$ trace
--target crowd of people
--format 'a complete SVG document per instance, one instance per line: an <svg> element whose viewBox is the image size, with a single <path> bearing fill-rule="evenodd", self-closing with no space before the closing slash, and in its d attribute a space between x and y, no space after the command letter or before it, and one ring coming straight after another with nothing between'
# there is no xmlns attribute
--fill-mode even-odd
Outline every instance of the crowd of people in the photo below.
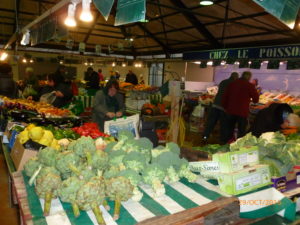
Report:
<svg viewBox="0 0 300 225"><path fill-rule="evenodd" d="M288 104L272 103L265 108L259 111L255 117L253 122L250 127L248 118L249 118L250 103L258 103L262 89L258 84L258 79L251 80L252 76L251 72L245 70L239 78L238 72L233 72L228 79L221 81L218 87L218 92L210 109L203 134L203 141L206 142L214 129L219 120L220 124L220 129L219 142L222 144L229 143L235 139L243 136L249 132L258 137L263 133L277 131L286 127L288 123L289 116L294 112Z"/></svg>

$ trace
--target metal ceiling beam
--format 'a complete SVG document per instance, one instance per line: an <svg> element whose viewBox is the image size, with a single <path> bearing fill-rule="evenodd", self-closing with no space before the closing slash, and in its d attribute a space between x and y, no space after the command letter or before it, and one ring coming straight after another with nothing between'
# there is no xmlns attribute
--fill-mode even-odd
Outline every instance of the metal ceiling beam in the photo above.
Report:
<svg viewBox="0 0 300 225"><path fill-rule="evenodd" d="M88 32L87 32L85 37L83 41L85 43L87 42L91 34L94 29L94 28L97 24L97 21L100 15L100 13L97 13L97 14L93 22L88 30Z"/></svg>
<svg viewBox="0 0 300 225"><path fill-rule="evenodd" d="M19 14L30 15L37 16L37 14L29 12L23 11L19 11ZM0 8L0 11L12 13L16 12L13 10L4 8Z"/></svg>
<svg viewBox="0 0 300 225"><path fill-rule="evenodd" d="M19 14L20 4L21 0L16 0L15 3L16 3L15 8L15 20L13 28L13 32L18 32L19 26Z"/></svg>
<svg viewBox="0 0 300 225"><path fill-rule="evenodd" d="M124 39L128 38L130 34L128 34L125 27L124 26L120 26L120 29L124 37ZM131 47L130 48L134 57L135 59L137 55L137 53L135 47L134 48L133 43L131 43Z"/></svg>
<svg viewBox="0 0 300 225"><path fill-rule="evenodd" d="M105 38L123 39L121 40L125 39L123 37L113 36L107 35L97 34L91 33L90 36L107 37ZM69 31L69 33L80 34L86 35L86 32L81 32L73 31Z"/></svg>
<svg viewBox="0 0 300 225"><path fill-rule="evenodd" d="M169 51L170 49L162 42L148 30L145 26L140 23L137 23L137 26L142 30L152 39L158 43L162 48L164 52L167 56L167 57L171 56L169 55Z"/></svg>
<svg viewBox="0 0 300 225"><path fill-rule="evenodd" d="M65 5L69 4L70 0L62 0L58 2L58 3L48 10L41 15L30 23L21 29L20 33L24 33L25 31L30 29L30 28L36 24L37 24L46 18L50 15L54 13L58 10L65 6ZM11 37L8 42L4 47L4 49L6 49L13 43L17 40L18 33L14 33ZM80 2L81 2L81 0L77 0Z"/></svg>
<svg viewBox="0 0 300 225"><path fill-rule="evenodd" d="M185 5L181 0L171 0L172 4L179 8L184 9L184 11L182 12L184 16L191 24L195 26L195 27L201 35L203 35L211 44L213 48L220 48L221 46L220 44L210 32L210 31L206 29L206 28L197 18L194 14L187 13L186 10L187 9L188 9Z"/></svg>

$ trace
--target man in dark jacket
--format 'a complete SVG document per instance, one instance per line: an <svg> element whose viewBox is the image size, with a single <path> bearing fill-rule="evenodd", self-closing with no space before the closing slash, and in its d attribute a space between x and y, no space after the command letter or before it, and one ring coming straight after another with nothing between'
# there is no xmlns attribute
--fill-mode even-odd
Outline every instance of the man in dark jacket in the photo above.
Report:
<svg viewBox="0 0 300 225"><path fill-rule="evenodd" d="M254 85L249 82L252 76L251 72L245 71L247 72L243 72L242 77L231 83L227 88L222 98L222 104L227 114L227 120L228 134L227 141L231 139L233 136L234 129L236 124L238 125L238 138L244 136L246 133L247 122L247 118L249 113L249 105L252 100L255 103L257 103L259 99L259 95L254 86Z"/></svg>
<svg viewBox="0 0 300 225"><path fill-rule="evenodd" d="M222 81L220 83L218 87L218 91L214 101L210 109L208 117L203 135L203 139L206 140L210 135L218 121L220 120L220 140L223 144L224 143L227 136L226 133L227 127L226 129L225 121L225 117L226 117L221 101L222 101L222 97L228 85L234 81L239 78L239 74L237 72L233 72L229 78Z"/></svg>
<svg viewBox="0 0 300 225"><path fill-rule="evenodd" d="M289 114L293 112L292 108L287 104L277 103L272 103L266 108L259 111L256 116L250 130L255 137L259 137L262 133L267 132L275 132L280 130L282 125L287 118Z"/></svg>
<svg viewBox="0 0 300 225"><path fill-rule="evenodd" d="M85 75L84 80L87 82L86 85L88 89L97 89L95 90L99 89L99 81L100 81L98 73L94 71L92 67L89 67L87 70L86 74Z"/></svg>
<svg viewBox="0 0 300 225"><path fill-rule="evenodd" d="M6 63L0 63L0 95L2 95L11 98L17 98L18 96L18 91L16 82L13 80L12 75L12 69L10 65Z"/></svg>
<svg viewBox="0 0 300 225"><path fill-rule="evenodd" d="M129 70L128 74L126 76L125 82L130 83L134 84L132 85L136 85L138 84L138 80L136 75L131 71L133 70Z"/></svg>

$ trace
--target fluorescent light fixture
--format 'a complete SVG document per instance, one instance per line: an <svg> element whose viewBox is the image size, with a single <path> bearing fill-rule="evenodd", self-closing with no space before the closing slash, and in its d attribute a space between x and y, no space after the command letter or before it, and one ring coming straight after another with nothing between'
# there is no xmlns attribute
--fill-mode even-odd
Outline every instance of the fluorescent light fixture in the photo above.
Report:
<svg viewBox="0 0 300 225"><path fill-rule="evenodd" d="M68 14L64 22L66 26L71 27L75 27L77 24L75 18L76 4L72 3L73 4L69 4L68 9Z"/></svg>
<svg viewBox="0 0 300 225"><path fill-rule="evenodd" d="M201 61L196 61L192 63L200 65L201 63Z"/></svg>
<svg viewBox="0 0 300 225"><path fill-rule="evenodd" d="M20 43L22 45L28 45L30 41L30 33L28 29L24 34L23 33L22 39Z"/></svg>
<svg viewBox="0 0 300 225"><path fill-rule="evenodd" d="M201 0L199 4L201 5L208 6L208 5L212 5L215 3L211 0Z"/></svg>
<svg viewBox="0 0 300 225"><path fill-rule="evenodd" d="M212 66L213 65L213 61L208 61L207 64L207 66Z"/></svg>
<svg viewBox="0 0 300 225"><path fill-rule="evenodd" d="M8 56L9 55L5 52L2 52L0 55L0 61L2 61L6 60L6 59Z"/></svg>
<svg viewBox="0 0 300 225"><path fill-rule="evenodd" d="M91 0L82 0L82 11L80 16L80 20L86 22L91 22L93 20L93 16L90 9Z"/></svg>

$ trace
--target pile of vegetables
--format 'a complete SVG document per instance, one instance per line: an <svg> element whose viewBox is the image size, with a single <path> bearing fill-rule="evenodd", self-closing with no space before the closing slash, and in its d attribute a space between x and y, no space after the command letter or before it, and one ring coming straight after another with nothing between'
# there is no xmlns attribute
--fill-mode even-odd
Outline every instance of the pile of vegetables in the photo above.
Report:
<svg viewBox="0 0 300 225"><path fill-rule="evenodd" d="M208 155L212 155L218 152L228 152L229 150L229 145L225 144L227 145L212 144L208 144L208 145L197 147L193 147L193 150L201 151L209 153L208 154Z"/></svg>
<svg viewBox="0 0 300 225"><path fill-rule="evenodd" d="M84 123L82 126L78 127L76 127L72 128L72 130L81 136L89 136L95 139L99 137L110 137L109 135L104 133L100 131L97 124L95 123Z"/></svg>
<svg viewBox="0 0 300 225"><path fill-rule="evenodd" d="M75 140L79 138L81 136L75 132L70 128L60 129L56 129L53 125L49 125L45 127L42 127L47 130L50 130L53 134L55 138L55 139L60 140L65 138Z"/></svg>
<svg viewBox="0 0 300 225"><path fill-rule="evenodd" d="M259 138L257 138L249 133L235 142L230 145L230 151L238 151L241 147L250 146L258 146L259 150L260 162L264 164L269 164L270 168L271 175L277 177L284 176L296 165L300 165L300 134L293 134L286 137L286 136L278 132L267 132L262 134Z"/></svg>
<svg viewBox="0 0 300 225"><path fill-rule="evenodd" d="M80 215L80 210L93 210L99 224L105 224L100 210L98 205L107 205L107 200L115 201L113 212L115 221L119 218L121 202L131 199L138 202L143 197L143 193L139 190L141 184L149 185L153 190L154 196L159 196L165 193L164 182L176 182L181 178L185 178L192 182L196 182L197 176L189 170L187 161L179 157L180 150L177 144L173 143L167 143L165 147L161 146L154 149L151 141L146 138L135 139L132 133L125 131L120 131L118 135L118 142L115 141L103 144L103 139L99 137L96 141L89 137L84 136L67 144L58 151L50 147L45 148L39 151L37 157L30 159L25 165L24 169L27 176L30 176L30 186L35 182L36 191L40 198L45 199L44 213L48 215L51 203L51 199L57 196L63 201L71 204L76 218Z"/></svg>
<svg viewBox="0 0 300 225"><path fill-rule="evenodd" d="M27 141L31 140L45 146L51 147L58 150L60 147L59 143L58 145L58 140L54 137L53 133L49 130L44 129L43 127L37 126L33 124L29 124L23 131L18 134L18 138L21 144L25 144Z"/></svg>

